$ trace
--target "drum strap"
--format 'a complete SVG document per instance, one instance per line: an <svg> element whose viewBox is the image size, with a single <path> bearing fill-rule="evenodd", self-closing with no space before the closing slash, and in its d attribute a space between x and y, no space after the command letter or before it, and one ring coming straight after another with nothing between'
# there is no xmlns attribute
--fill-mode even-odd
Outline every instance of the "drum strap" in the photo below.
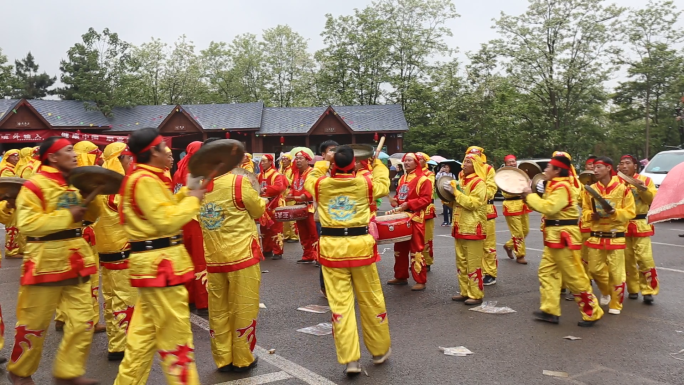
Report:
<svg viewBox="0 0 684 385"><path fill-rule="evenodd" d="M365 227L343 228L337 228L321 227L321 236L358 236L365 235L369 234L368 227L364 226Z"/></svg>

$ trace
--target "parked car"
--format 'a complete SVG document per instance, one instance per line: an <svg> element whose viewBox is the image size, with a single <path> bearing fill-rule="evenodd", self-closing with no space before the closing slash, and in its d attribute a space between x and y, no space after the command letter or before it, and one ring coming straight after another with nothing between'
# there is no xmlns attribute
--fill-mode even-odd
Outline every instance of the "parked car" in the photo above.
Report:
<svg viewBox="0 0 684 385"><path fill-rule="evenodd" d="M684 162L684 150L672 150L668 151L664 151L660 152L653 157L641 173L643 175L652 179L657 189L660 185L669 171L677 165Z"/></svg>
<svg viewBox="0 0 684 385"><path fill-rule="evenodd" d="M517 160L517 165L520 166L520 164L524 162L529 163L534 163L538 165L542 172L543 172L546 167L550 161L552 159L521 159ZM499 189L495 195L494 199L498 200L502 200L503 196L500 189ZM503 167L504 165L503 164L499 167Z"/></svg>

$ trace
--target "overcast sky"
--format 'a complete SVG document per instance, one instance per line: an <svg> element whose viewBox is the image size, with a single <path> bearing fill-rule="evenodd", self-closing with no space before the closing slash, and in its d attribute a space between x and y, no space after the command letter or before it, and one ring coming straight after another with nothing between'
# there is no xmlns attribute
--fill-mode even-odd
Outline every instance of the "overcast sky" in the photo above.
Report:
<svg viewBox="0 0 684 385"><path fill-rule="evenodd" d="M372 0L196 0L192 1L166 0L50 0L8 1L2 9L3 16L0 25L0 46L11 62L31 51L41 67L51 75L59 75L59 61L66 57L66 52L91 26L100 31L106 27L119 34L120 38L137 45L156 37L170 44L183 34L193 41L198 49L204 49L210 41L231 41L236 35L247 32L260 34L262 30L281 24L289 25L308 40L311 53L324 45L320 34L324 26L326 14L341 15L352 14L354 8L362 8L370 4ZM457 47L461 53L478 50L480 44L497 37L492 20L502 13L517 15L524 12L528 4L527 0L453 0L461 17L449 23L454 35L448 42L451 47ZM614 0L619 6L636 7L645 4L647 0Z"/></svg>

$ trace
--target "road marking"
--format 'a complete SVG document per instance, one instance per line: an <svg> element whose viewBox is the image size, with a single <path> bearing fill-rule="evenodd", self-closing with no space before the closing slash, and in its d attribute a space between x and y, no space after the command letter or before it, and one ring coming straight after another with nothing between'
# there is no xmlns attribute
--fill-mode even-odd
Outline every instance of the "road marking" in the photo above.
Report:
<svg viewBox="0 0 684 385"><path fill-rule="evenodd" d="M684 248L684 245L678 245L665 243L657 242L652 242L652 244L667 246L676 247Z"/></svg>
<svg viewBox="0 0 684 385"><path fill-rule="evenodd" d="M215 385L253 385L266 384L274 382L294 378L284 371L277 371L279 372L270 373L247 378L224 382Z"/></svg>
<svg viewBox="0 0 684 385"><path fill-rule="evenodd" d="M671 268L661 267L656 267L656 270L662 270L671 271L673 272L684 273L684 270L680 270Z"/></svg>
<svg viewBox="0 0 684 385"><path fill-rule="evenodd" d="M336 385L335 383L307 369L276 354L271 354L265 349L257 345L253 351L259 356L260 361L264 361L272 365L277 367L286 373L310 385ZM190 313L190 319L192 323L208 332L210 330L208 321L203 318L192 313Z"/></svg>

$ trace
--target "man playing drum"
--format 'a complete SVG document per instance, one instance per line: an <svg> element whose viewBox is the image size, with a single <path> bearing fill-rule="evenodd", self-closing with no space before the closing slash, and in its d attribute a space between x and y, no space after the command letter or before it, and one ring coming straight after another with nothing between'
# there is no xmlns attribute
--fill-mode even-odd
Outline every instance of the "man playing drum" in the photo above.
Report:
<svg viewBox="0 0 684 385"><path fill-rule="evenodd" d="M527 264L525 258L526 252L525 243L525 239L529 233L529 209L520 195L515 195L502 192L504 197L503 208L503 212L512 238L506 242L503 247L510 259L516 259L516 263ZM507 155L504 159L505 166L518 168L515 155Z"/></svg>
<svg viewBox="0 0 684 385"><path fill-rule="evenodd" d="M283 223L275 221L275 209L285 205L281 194L285 191L287 185L287 181L283 175L276 171L273 165L274 157L270 154L265 154L261 157L260 164L260 172L258 176L258 180L261 187L260 196L269 199L265 212L259 220L263 241L262 245L265 257L271 257L275 260L282 259L283 249Z"/></svg>
<svg viewBox="0 0 684 385"><path fill-rule="evenodd" d="M406 173L400 179L395 197L389 199L396 211L409 213L411 222L412 236L411 240L394 244L394 254L395 258L394 271L394 279L388 280L387 285L408 285L409 270L417 284L412 287L413 292L425 290L425 285L427 281L425 260L423 254L425 243L425 218L427 209L432 200L432 185L429 179L423 175L417 156L413 153L406 153L402 160Z"/></svg>
<svg viewBox="0 0 684 385"><path fill-rule="evenodd" d="M315 262L318 257L318 245L319 237L314 218L313 196L305 189L305 182L311 171L309 163L313 158L310 154L304 151L300 151L295 154L295 165L297 169L293 181L288 199L294 200L299 204L306 204L308 214L305 219L297 220L296 223L297 231L299 235L299 239L303 249L303 257L296 263L303 264L310 264Z"/></svg>
<svg viewBox="0 0 684 385"><path fill-rule="evenodd" d="M625 260L627 287L630 299L637 299L640 290L645 304L653 304L653 296L659 293L659 282L652 252L651 238L654 234L654 226L648 224L646 218L648 211L657 191L653 182L650 178L637 174L638 164L637 158L631 155L624 155L621 159L619 165L620 170L624 175L633 178L632 182L637 185L626 184L634 197L636 208L636 216L629 221L626 237Z"/></svg>

